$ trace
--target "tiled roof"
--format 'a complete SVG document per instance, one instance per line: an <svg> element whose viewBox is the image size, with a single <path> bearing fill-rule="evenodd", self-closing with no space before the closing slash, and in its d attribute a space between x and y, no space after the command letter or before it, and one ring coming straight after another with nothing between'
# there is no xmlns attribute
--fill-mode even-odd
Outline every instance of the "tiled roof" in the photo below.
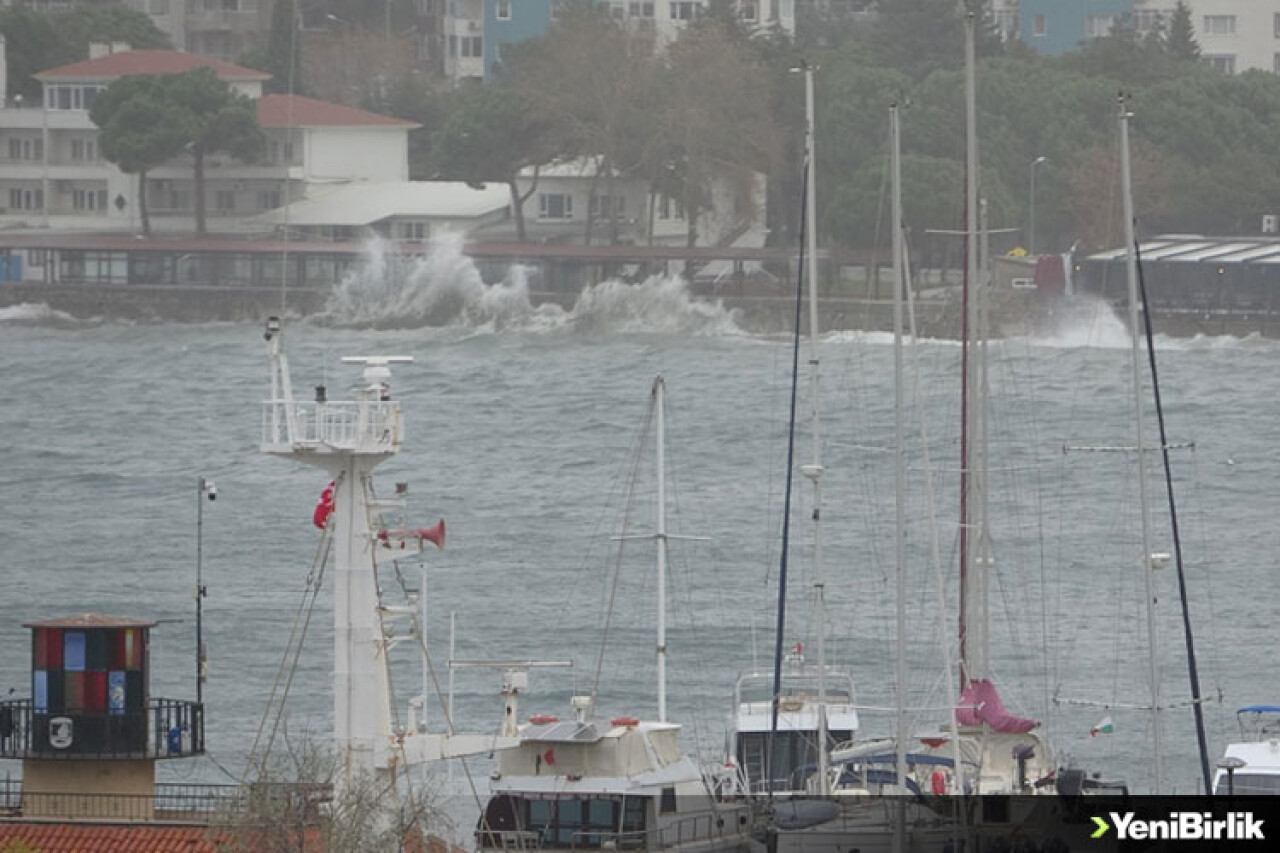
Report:
<svg viewBox="0 0 1280 853"><path fill-rule="evenodd" d="M92 613L83 613L64 617L34 622L24 623L22 627L31 628L105 628L154 627L157 623L152 621L110 616Z"/></svg>
<svg viewBox="0 0 1280 853"><path fill-rule="evenodd" d="M415 123L351 107L295 95L274 94L262 96L257 102L259 124L263 127L328 127L349 126L414 128L420 126Z"/></svg>
<svg viewBox="0 0 1280 853"><path fill-rule="evenodd" d="M221 79L228 81L264 81L270 78L270 74L246 68L213 58L174 50L134 50L115 53L46 70L35 75L36 79L43 81L74 80L112 80L123 76L137 74L163 74L180 73L203 67L211 67Z"/></svg>
<svg viewBox="0 0 1280 853"><path fill-rule="evenodd" d="M206 827L145 825L129 826L113 826L67 823L33 823L0 823L0 851L30 850L34 853L217 853L217 848Z"/></svg>
<svg viewBox="0 0 1280 853"><path fill-rule="evenodd" d="M61 822L0 822L0 853L19 850L35 853L216 853L228 849L271 849L267 843L249 836L235 838L230 846L221 831L202 826L121 825ZM436 836L424 836L409 830L403 837L401 848L408 853L467 853L463 849L449 844ZM322 853L325 845L323 833L313 829L291 840L302 843L302 849L311 853Z"/></svg>

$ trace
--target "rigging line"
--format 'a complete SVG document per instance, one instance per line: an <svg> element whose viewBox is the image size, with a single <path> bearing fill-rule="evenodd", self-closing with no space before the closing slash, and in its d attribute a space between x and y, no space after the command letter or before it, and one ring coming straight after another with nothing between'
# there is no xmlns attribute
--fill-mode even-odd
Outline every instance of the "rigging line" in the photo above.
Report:
<svg viewBox="0 0 1280 853"><path fill-rule="evenodd" d="M943 655L943 667L942 676L947 694L947 702L952 704L959 695L954 679L951 635L948 626L946 602L946 584L938 532L937 495L930 455L930 445L922 383L922 373L919 355L919 339L917 330L914 289L911 285L910 251L904 238L904 258L907 319L912 342L910 350L913 391L920 439L929 522L929 550L934 576L938 613L937 632ZM953 758L958 769L960 756L958 738L953 738ZM965 809L959 809L962 832L965 824Z"/></svg>
<svg viewBox="0 0 1280 853"><path fill-rule="evenodd" d="M806 144L801 205L794 326L786 471L778 585L778 596L770 727L765 777L768 782L768 799L773 799L773 766L775 739L777 731L781 685L781 668L786 624L785 620L789 537L794 468L795 435L802 311L804 292L805 247L807 242L807 229L811 225L807 222L808 194L812 189L809 185L809 158L811 154Z"/></svg>
<svg viewBox="0 0 1280 853"><path fill-rule="evenodd" d="M297 668L298 663L322 582L330 546L326 545L325 552L310 603L307 608L297 643L294 648L293 660L290 666L272 728L262 754L262 763L259 769L265 769L265 763L269 756L284 716L285 708Z"/></svg>
<svg viewBox="0 0 1280 853"><path fill-rule="evenodd" d="M1201 691L1189 605L1168 439L1157 369L1157 362L1151 316L1151 306L1147 295L1139 242L1135 238L1134 247L1137 270L1152 387L1159 431L1174 550L1188 667L1201 769L1206 792L1212 791L1208 752L1201 700Z"/></svg>
<svg viewBox="0 0 1280 853"><path fill-rule="evenodd" d="M656 396L651 395L647 408L646 417L638 433L632 451L629 478L631 485L627 490L622 511L622 524L615 563L613 576L601 634L601 640L595 663L590 694L592 712L594 712L599 689L603 665L621 574L625 539L628 534L629 522L635 498L635 484L642 455L642 449L646 442L655 414Z"/></svg>
<svg viewBox="0 0 1280 853"><path fill-rule="evenodd" d="M324 566L327 561L331 540L329 528L326 526L317 545L317 551L313 559L312 569L307 576L304 592L296 613L294 623L278 668L273 685L266 704L246 762L245 775L240 781L246 781L248 772L252 769L262 735L273 709L285 668L296 639L299 645L298 630L303 617L304 607L308 611L313 608L323 577ZM261 765L258 770L264 770L266 765ZM308 595L312 599L308 607ZM317 577L317 565L320 571ZM283 705L284 696L280 700Z"/></svg>

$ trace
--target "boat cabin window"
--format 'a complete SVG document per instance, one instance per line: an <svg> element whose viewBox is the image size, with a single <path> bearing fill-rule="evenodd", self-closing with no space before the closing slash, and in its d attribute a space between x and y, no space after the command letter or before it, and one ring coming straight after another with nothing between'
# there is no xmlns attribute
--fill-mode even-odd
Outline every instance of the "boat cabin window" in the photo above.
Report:
<svg viewBox="0 0 1280 853"><path fill-rule="evenodd" d="M807 777L815 771L818 761L816 732L791 732L779 731L774 739L774 759L772 769L765 765L770 732L745 732L738 735L737 758L752 792L795 790L801 789ZM831 744L852 740L852 731L835 730L828 733Z"/></svg>
<svg viewBox="0 0 1280 853"><path fill-rule="evenodd" d="M1236 772L1230 786L1231 792L1238 796L1262 795L1269 796L1280 795L1280 774L1244 773ZM1215 795L1228 795L1229 789L1227 774L1221 773L1215 781L1214 791Z"/></svg>
<svg viewBox="0 0 1280 853"><path fill-rule="evenodd" d="M664 787L661 792L660 809L661 814L673 813L677 811L676 793L674 787Z"/></svg>
<svg viewBox="0 0 1280 853"><path fill-rule="evenodd" d="M534 799L505 795L491 800L484 819L476 831L481 848L503 847L507 832L529 833L537 837L537 848L587 848L643 846L647 797Z"/></svg>

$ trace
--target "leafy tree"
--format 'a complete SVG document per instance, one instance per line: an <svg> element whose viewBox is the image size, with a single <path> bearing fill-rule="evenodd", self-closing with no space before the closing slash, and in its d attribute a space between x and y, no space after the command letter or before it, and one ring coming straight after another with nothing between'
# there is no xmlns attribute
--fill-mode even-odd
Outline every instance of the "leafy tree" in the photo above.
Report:
<svg viewBox="0 0 1280 853"><path fill-rule="evenodd" d="M963 62L963 24L968 9L979 16L976 49L979 56L998 54L1002 49L1002 42L981 2L974 0L895 0L889 3L880 3L874 21L859 37L879 64L904 71L920 78L937 69L962 67Z"/></svg>
<svg viewBox="0 0 1280 853"><path fill-rule="evenodd" d="M265 140L257 121L256 107L252 99L234 90L208 67L163 77L165 99L185 115L184 125L194 166L197 233L206 234L205 189L204 165L206 156L222 150L240 161L251 162L259 157Z"/></svg>
<svg viewBox="0 0 1280 853"><path fill-rule="evenodd" d="M661 140L646 164L651 181L656 182L664 175L678 176L684 210L688 224L688 245L696 245L698 214L709 206L713 181L735 175L739 203L749 203L752 174L771 168L778 145L774 123L766 102L759 94L768 90L769 78L727 28L713 19L690 26L668 50L663 97L658 115L658 133Z"/></svg>
<svg viewBox="0 0 1280 853"><path fill-rule="evenodd" d="M145 235L151 233L146 197L146 181L148 171L167 162L181 153L188 140L184 114L165 96L163 78L153 75L137 75L121 78L114 82L96 98L89 116L100 129L100 149L103 156L126 173L138 175L138 200L141 225Z"/></svg>
<svg viewBox="0 0 1280 853"><path fill-rule="evenodd" d="M306 95L307 91L303 75L303 44L296 24L298 13L298 0L276 0L272 10L272 19L266 42L258 44L238 60L240 65L269 73L273 76L264 85L264 91L270 93Z"/></svg>
<svg viewBox="0 0 1280 853"><path fill-rule="evenodd" d="M565 6L559 19L543 37L504 50L505 72L513 90L546 120L549 149L562 159L581 157L594 159L596 173L611 197L616 179L644 175L662 141L652 130L659 103L666 94L658 88L661 68L650 36L627 28L604 10L584 3ZM590 244L595 221L589 214L584 239ZM617 221L611 218L615 238Z"/></svg>
<svg viewBox="0 0 1280 853"><path fill-rule="evenodd" d="M1165 44L1169 55L1180 61L1198 61L1201 54L1199 45L1195 38L1195 32L1190 7L1182 0L1178 1L1170 18Z"/></svg>
<svg viewBox="0 0 1280 853"><path fill-rule="evenodd" d="M526 242L526 232L523 205L536 189L536 179L525 194L519 191L516 180L520 171L526 167L539 165L551 155L546 146L547 125L517 92L501 84L475 87L465 93L456 107L432 137L432 160L440 177L478 184L487 181L501 181L509 187L519 242Z"/></svg>
<svg viewBox="0 0 1280 853"><path fill-rule="evenodd" d="M23 4L0 10L0 31L6 39L10 92L34 101L41 96L42 86L34 77L37 72L87 59L90 41L126 42L136 49L158 49L172 47L167 38L145 13L115 3L91 5L77 5L66 11L42 12Z"/></svg>

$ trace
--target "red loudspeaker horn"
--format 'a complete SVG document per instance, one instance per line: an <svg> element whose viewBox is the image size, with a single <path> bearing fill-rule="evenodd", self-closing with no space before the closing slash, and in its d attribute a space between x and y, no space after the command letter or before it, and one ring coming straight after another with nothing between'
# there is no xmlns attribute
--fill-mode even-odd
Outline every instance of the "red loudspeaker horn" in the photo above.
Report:
<svg viewBox="0 0 1280 853"><path fill-rule="evenodd" d="M430 527L421 529L415 532L418 538L427 540L433 542L440 549L444 549L446 538L446 528L444 519L442 519Z"/></svg>

